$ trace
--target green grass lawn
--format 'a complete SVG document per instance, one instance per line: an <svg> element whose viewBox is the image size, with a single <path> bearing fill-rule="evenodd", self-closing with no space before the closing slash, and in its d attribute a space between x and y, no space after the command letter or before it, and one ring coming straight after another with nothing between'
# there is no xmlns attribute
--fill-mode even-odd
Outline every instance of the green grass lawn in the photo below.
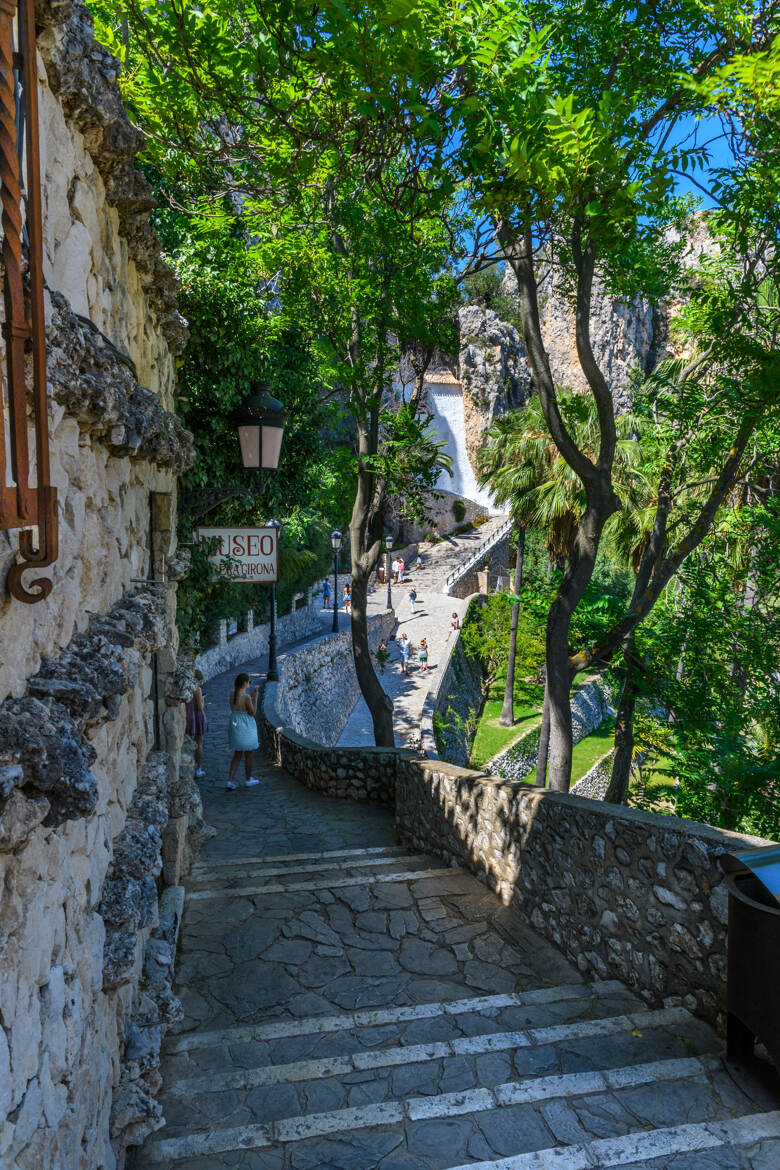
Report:
<svg viewBox="0 0 780 1170"><path fill-rule="evenodd" d="M628 804L631 806L662 813L671 813L675 810L673 798L679 785L674 772L673 762L666 758L655 756L642 767L642 781L634 777L630 786Z"/></svg>
<svg viewBox="0 0 780 1170"><path fill-rule="evenodd" d="M543 699L543 687L532 683L520 682L515 687L514 723L512 727L501 727L498 722L503 704L504 680L497 680L491 688L480 717L470 756L470 767L482 768L484 764L502 751L523 734L540 718Z"/></svg>
<svg viewBox="0 0 780 1170"><path fill-rule="evenodd" d="M605 719L601 726L573 747L572 766L572 785L581 779L600 758L610 751L613 745L615 724L614 719Z"/></svg>

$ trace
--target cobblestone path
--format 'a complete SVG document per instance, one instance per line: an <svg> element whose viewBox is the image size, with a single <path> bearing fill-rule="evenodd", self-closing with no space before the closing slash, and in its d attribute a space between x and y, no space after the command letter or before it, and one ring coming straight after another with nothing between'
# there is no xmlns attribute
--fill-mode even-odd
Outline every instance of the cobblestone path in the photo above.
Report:
<svg viewBox="0 0 780 1170"><path fill-rule="evenodd" d="M445 650L451 615L454 611L462 618L466 608L466 601L445 595L442 590L449 572L465 561L493 530L504 524L506 517L498 515L473 532L450 538L436 545L423 555L423 566L419 572L412 568L405 576L404 585L392 585L392 600L398 619L396 639L405 631L416 649L422 637L427 639L429 647L429 670L424 672L413 658L409 675L402 674L399 653L391 642L391 659L380 681L394 703L393 715L397 746L417 745L423 704L437 666ZM373 726L367 705L361 696L355 705L339 741L342 746L374 746ZM369 599L369 613L382 612L386 606L386 587L377 587ZM408 595L413 586L417 594L416 613L412 613Z"/></svg>
<svg viewBox="0 0 780 1170"><path fill-rule="evenodd" d="M161 1100L168 1125L148 1140L135 1159L136 1170L162 1166L183 1170L494 1170L581 1170L585 1167L652 1167L662 1170L776 1170L780 1163L780 1112L757 1085L736 1084L721 1062L717 1036L681 1008L651 1012L618 982L585 983L577 970L472 876L396 845L390 811L314 795L276 767L256 766L261 785L229 794L217 785L225 771L224 726L229 673L206 685L212 731L207 738L206 817L218 831L188 880L176 985L185 1020L166 1040Z"/></svg>

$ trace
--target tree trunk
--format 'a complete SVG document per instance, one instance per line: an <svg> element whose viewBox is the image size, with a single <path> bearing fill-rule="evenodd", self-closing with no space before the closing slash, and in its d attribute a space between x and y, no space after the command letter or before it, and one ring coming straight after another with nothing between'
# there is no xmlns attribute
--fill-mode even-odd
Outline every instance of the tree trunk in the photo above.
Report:
<svg viewBox="0 0 780 1170"><path fill-rule="evenodd" d="M512 726L514 722L513 697L515 673L515 666L520 602L514 602L512 608L507 674L503 704L499 722L500 726ZM525 539L525 528L519 525L517 529L518 542L514 581L514 592L517 596L522 588Z"/></svg>
<svg viewBox="0 0 780 1170"><path fill-rule="evenodd" d="M394 747L393 716L393 703L382 687L375 673L368 641L367 622L367 592L368 576L355 561L353 556L352 575L351 635L355 668L361 693L368 706L372 719L376 746Z"/></svg>
<svg viewBox="0 0 780 1170"><path fill-rule="evenodd" d="M571 716L570 690L574 675L569 652L569 635L572 614L582 598L593 573L602 531L608 517L615 509L613 502L615 498L609 485L601 498L589 504L580 522L566 573L548 612L546 639L547 691L550 709L549 788L568 793L570 785L573 744Z"/></svg>
<svg viewBox="0 0 780 1170"><path fill-rule="evenodd" d="M638 669L634 655L633 638L631 638L624 651L626 674L617 713L615 733L613 763L611 780L604 798L607 803L626 804L628 795L634 746L633 720L638 690Z"/></svg>
<svg viewBox="0 0 780 1170"><path fill-rule="evenodd" d="M536 778L535 782L537 787L544 788L546 784L550 722L550 711L547 688L545 685L545 691L537 761Z"/></svg>

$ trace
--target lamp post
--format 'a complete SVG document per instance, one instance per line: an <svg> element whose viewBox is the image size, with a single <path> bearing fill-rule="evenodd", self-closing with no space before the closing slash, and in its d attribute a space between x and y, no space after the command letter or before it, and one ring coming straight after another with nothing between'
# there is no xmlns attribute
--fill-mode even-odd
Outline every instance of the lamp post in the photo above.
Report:
<svg viewBox="0 0 780 1170"><path fill-rule="evenodd" d="M271 582L271 598L269 640L269 653L267 677L268 682L278 682L277 656L276 613L276 587L275 582ZM271 519L266 526L275 529L276 533L277 555L277 565L278 559L279 535L281 527L281 522Z"/></svg>
<svg viewBox="0 0 780 1170"><path fill-rule="evenodd" d="M342 545L342 533L338 530L334 530L331 535L331 542L334 552L334 600L332 632L338 632L338 555Z"/></svg>
<svg viewBox="0 0 780 1170"><path fill-rule="evenodd" d="M387 553L387 566L386 570L387 584L387 610L392 609L391 582L391 550L393 542L393 537L391 533L386 533L384 540L385 546Z"/></svg>
<svg viewBox="0 0 780 1170"><path fill-rule="evenodd" d="M253 393L235 411L233 417L237 426L243 465L245 469L260 472L278 470L282 441L287 414L282 404L271 395L269 382L253 382L251 388ZM272 582L269 633L269 653L267 681L278 682L275 582ZM277 565L278 561L280 522L271 519L267 526L276 529Z"/></svg>

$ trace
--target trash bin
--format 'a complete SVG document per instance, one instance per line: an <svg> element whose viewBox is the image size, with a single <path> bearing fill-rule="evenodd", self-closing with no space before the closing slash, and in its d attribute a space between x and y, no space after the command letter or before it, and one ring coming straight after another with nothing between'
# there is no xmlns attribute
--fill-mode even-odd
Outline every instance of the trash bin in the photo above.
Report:
<svg viewBox="0 0 780 1170"><path fill-rule="evenodd" d="M729 896L727 1013L727 1056L731 1059L744 1059L752 1055L755 1041L760 1040L765 1045L776 1067L780 1072L780 846L771 846L721 856L720 864L726 874Z"/></svg>

